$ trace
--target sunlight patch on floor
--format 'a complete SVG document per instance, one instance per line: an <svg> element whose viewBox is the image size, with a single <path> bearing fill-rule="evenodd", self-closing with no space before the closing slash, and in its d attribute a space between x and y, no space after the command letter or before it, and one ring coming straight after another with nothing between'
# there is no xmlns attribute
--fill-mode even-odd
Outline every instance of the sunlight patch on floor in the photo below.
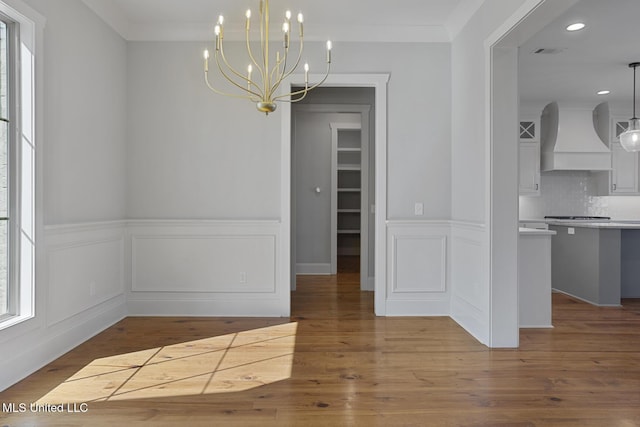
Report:
<svg viewBox="0 0 640 427"><path fill-rule="evenodd" d="M38 404L51 404L98 401L107 401L234 392L239 392L290 378L291 374L297 329L297 322L289 323L171 345L111 356L94 360L40 399Z"/></svg>

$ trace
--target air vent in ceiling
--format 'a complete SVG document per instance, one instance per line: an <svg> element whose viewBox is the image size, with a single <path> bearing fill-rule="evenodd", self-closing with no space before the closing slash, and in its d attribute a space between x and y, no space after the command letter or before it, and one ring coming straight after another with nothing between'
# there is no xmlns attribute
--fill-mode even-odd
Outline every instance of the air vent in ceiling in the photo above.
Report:
<svg viewBox="0 0 640 427"><path fill-rule="evenodd" d="M531 52L534 54L556 54L560 53L565 49L559 48L538 48L534 50Z"/></svg>

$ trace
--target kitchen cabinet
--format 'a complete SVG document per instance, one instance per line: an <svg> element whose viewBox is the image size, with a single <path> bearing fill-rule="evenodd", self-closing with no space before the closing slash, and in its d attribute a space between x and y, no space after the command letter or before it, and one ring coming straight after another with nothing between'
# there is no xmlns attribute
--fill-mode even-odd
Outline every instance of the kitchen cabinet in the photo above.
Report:
<svg viewBox="0 0 640 427"><path fill-rule="evenodd" d="M638 153L630 153L623 149L619 141L619 135L627 129L629 120L618 117L612 117L611 122L610 148L611 152L612 169L608 172L600 173L598 177L598 194L603 196L614 195L640 195L638 165Z"/></svg>
<svg viewBox="0 0 640 427"><path fill-rule="evenodd" d="M519 328L547 328L552 327L551 292L551 242L554 231L524 228L520 228L519 232L518 255L518 278Z"/></svg>
<svg viewBox="0 0 640 427"><path fill-rule="evenodd" d="M617 142L613 142L610 147L612 154L612 170L610 174L610 194L638 194L638 154L628 152L622 148L621 144Z"/></svg>
<svg viewBox="0 0 640 427"><path fill-rule="evenodd" d="M519 149L519 195L534 196L540 195L540 146L538 142L520 142Z"/></svg>

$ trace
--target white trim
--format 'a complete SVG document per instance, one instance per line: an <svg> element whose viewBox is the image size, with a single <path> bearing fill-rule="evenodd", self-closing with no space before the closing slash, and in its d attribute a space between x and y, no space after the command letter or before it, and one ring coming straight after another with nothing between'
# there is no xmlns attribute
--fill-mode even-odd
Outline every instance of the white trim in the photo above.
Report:
<svg viewBox="0 0 640 427"><path fill-rule="evenodd" d="M16 96L15 109L9 113L14 115L8 129L14 142L8 153L8 165L12 165L9 170L14 182L9 198L13 201L10 214L14 219L8 230L10 263L7 267L11 275L9 286L14 288L20 298L13 298L10 308L13 313L0 324L0 330L5 331L23 322L34 323L40 322L35 317L37 308L41 300L36 290L37 286L36 276L41 274L43 266L42 258L43 248L39 241L42 230L42 167L41 155L43 116L42 87L43 77L41 61L45 19L28 5L19 0L0 1L0 12L17 24L18 30L17 36L12 38L14 52L11 53L14 64L10 84Z"/></svg>
<svg viewBox="0 0 640 427"><path fill-rule="evenodd" d="M577 296L573 294L559 289L553 288L552 287L552 292L563 294L570 297L593 306L600 307L620 307L623 305L619 304L599 304L581 297Z"/></svg>
<svg viewBox="0 0 640 427"><path fill-rule="evenodd" d="M432 43L446 43L451 41L450 36L451 30L445 25L387 25L382 23L369 25L332 25L310 26L309 30L305 29L305 42L326 42L328 35L335 42L356 42L375 43L386 42L413 43L417 42ZM117 33L127 41L188 41L195 42L212 41L212 28L210 23L202 22L173 22L169 25L165 23L152 23L132 22L114 3L97 0L81 0ZM244 26L231 23L225 25L225 40L239 42L246 41ZM258 37L252 35L252 39Z"/></svg>
<svg viewBox="0 0 640 427"><path fill-rule="evenodd" d="M130 36L132 27L131 23L126 15L117 4L117 2L111 1L107 2L100 0L80 0L106 23L117 33L126 40L131 40ZM171 26L165 25L166 28Z"/></svg>
<svg viewBox="0 0 640 427"><path fill-rule="evenodd" d="M386 236L387 202L387 84L389 80L389 74L330 74L323 86L328 87L375 87L375 195L375 266L376 276L384 279L376 280L375 295L375 314L382 316L386 314L385 302L386 297ZM286 102L282 104L281 141L281 225L282 249L282 271L289 271L294 273L291 264L291 161L291 105ZM304 75L294 75L284 81L282 85L283 90L290 91L292 85L304 84ZM312 75L309 81L318 81L323 77L318 75ZM290 288L291 275L285 284Z"/></svg>
<svg viewBox="0 0 640 427"><path fill-rule="evenodd" d="M389 244L387 266L387 294L386 305L387 315L398 316L450 316L450 288L450 252L451 220L395 220L387 222L388 240Z"/></svg>
<svg viewBox="0 0 640 427"><path fill-rule="evenodd" d="M29 331L34 336L30 340L36 344L27 346L23 344L13 347L18 351L8 352L7 357L2 359L2 365L11 368L0 370L0 392L21 380L101 332L126 317L126 308L123 299L116 298L105 303L94 311L81 314L82 320L67 323L63 322L45 330Z"/></svg>
<svg viewBox="0 0 640 427"><path fill-rule="evenodd" d="M515 217L506 222L502 217L504 198L513 198L517 204L517 185L514 194L504 195L498 194L494 188L494 178L503 171L504 165L494 163L499 153L499 147L495 148L494 135L499 134L495 132L494 125L498 124L501 129L507 126L499 113L494 112L496 95L504 96L511 91L511 87L496 87L493 82L497 72L505 71L501 68L494 68L494 49L499 48L517 55L517 49L522 43L578 0L527 0L520 8L506 20L484 41L485 57L485 187L487 189L485 203L485 216L487 220L488 252L488 266L486 279L489 286L489 292L487 320L489 328L487 344L491 347L517 347L519 334L517 318L511 323L510 307L517 306L517 289L513 300L505 295L506 287L513 283L517 283L517 269L513 278L507 280L504 276L500 282L496 279L498 264L502 265L514 256L505 241L517 240L518 227L517 208ZM500 83L510 84L513 82L500 79ZM517 164L517 149L512 163ZM518 181L517 171L513 178L514 182ZM518 105L513 105L513 109L518 112ZM509 236L512 230L515 236ZM504 317L508 318L506 326ZM517 249L515 256L517 262Z"/></svg>
<svg viewBox="0 0 640 427"><path fill-rule="evenodd" d="M486 0L462 0L450 15L445 24L449 35L449 40L453 41L473 16L480 8Z"/></svg>

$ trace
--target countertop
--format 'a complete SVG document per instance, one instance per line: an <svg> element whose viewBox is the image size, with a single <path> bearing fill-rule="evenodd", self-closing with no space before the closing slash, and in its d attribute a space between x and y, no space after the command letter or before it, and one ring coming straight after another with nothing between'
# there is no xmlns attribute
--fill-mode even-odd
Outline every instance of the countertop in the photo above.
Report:
<svg viewBox="0 0 640 427"><path fill-rule="evenodd" d="M545 222L549 225L572 227L590 228L607 229L640 229L640 221L618 221L614 220L608 221L604 221L574 220L558 220L548 221Z"/></svg>
<svg viewBox="0 0 640 427"><path fill-rule="evenodd" d="M535 218L537 219L521 219L518 221L522 224L543 223L550 225L589 228L614 229L640 229L640 220L636 219L616 219L600 221L588 220L556 220Z"/></svg>
<svg viewBox="0 0 640 427"><path fill-rule="evenodd" d="M549 236L557 234L555 231L551 230L537 229L520 227L519 229L519 233L521 236L524 235L547 235Z"/></svg>

